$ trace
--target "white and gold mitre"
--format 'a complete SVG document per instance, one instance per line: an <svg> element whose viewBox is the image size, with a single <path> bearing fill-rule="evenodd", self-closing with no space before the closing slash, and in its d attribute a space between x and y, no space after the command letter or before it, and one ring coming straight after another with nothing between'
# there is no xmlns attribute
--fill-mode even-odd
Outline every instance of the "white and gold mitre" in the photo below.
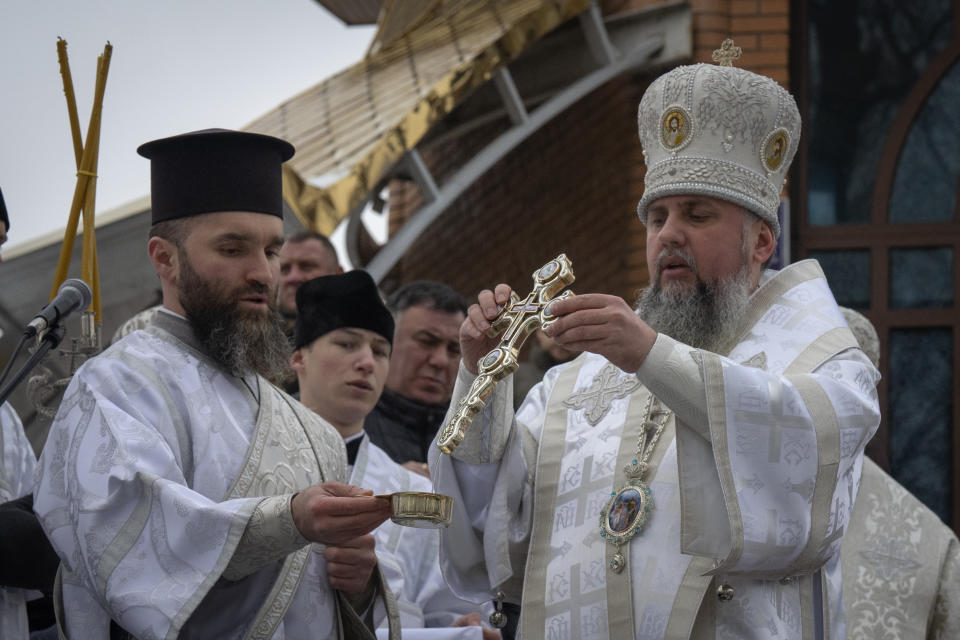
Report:
<svg viewBox="0 0 960 640"><path fill-rule="evenodd" d="M728 39L713 56L720 65L700 64L678 67L657 78L645 92L638 109L639 135L647 168L644 193L638 205L639 218L646 225L647 209L655 199L670 195L697 194L716 197L745 207L770 223L778 238L780 233L777 210L786 173L798 147L801 127L799 112L793 97L774 80L730 65L740 52Z"/></svg>

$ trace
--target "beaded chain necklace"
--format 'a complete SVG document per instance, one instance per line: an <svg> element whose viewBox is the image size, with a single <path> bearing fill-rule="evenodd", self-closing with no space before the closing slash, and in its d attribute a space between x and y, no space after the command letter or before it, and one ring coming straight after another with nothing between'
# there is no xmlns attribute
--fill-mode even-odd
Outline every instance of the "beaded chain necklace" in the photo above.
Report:
<svg viewBox="0 0 960 640"><path fill-rule="evenodd" d="M615 546L616 551L609 563L609 569L615 573L620 573L626 567L626 560L620 548L645 528L653 509L653 500L651 490L643 478L649 467L649 460L660 438L671 412L660 404L650 393L645 413L646 417L641 428L634 457L623 469L627 481L618 489L612 492L600 515L600 533L606 542Z"/></svg>

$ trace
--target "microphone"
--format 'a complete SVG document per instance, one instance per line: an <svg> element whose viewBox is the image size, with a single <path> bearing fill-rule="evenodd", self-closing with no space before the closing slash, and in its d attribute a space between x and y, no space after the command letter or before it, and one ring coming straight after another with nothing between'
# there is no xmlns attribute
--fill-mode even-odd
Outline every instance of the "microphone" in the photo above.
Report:
<svg viewBox="0 0 960 640"><path fill-rule="evenodd" d="M24 334L28 337L33 336L58 323L62 318L79 309L85 309L92 301L92 291L88 284L80 279L67 279L61 285L55 298L42 309L27 326Z"/></svg>

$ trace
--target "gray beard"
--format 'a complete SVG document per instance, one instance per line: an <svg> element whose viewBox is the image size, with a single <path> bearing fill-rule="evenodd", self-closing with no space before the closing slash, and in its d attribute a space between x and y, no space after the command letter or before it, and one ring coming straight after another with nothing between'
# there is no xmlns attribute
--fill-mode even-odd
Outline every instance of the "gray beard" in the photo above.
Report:
<svg viewBox="0 0 960 640"><path fill-rule="evenodd" d="M654 280L655 284L641 291L637 303L640 317L655 330L692 347L723 354L733 347L750 296L749 269L746 264L736 274L722 281L708 283L698 278L694 289L672 286L665 290L659 284L659 276Z"/></svg>
<svg viewBox="0 0 960 640"><path fill-rule="evenodd" d="M183 260L180 287L180 302L196 336L210 356L234 375L241 376L249 372L259 373L272 382L279 384L290 377L290 344L282 329L282 320L273 303L265 313L240 308L239 299L246 291L226 291L213 285L199 276L187 260ZM255 293L264 293L258 285L252 284L245 289Z"/></svg>

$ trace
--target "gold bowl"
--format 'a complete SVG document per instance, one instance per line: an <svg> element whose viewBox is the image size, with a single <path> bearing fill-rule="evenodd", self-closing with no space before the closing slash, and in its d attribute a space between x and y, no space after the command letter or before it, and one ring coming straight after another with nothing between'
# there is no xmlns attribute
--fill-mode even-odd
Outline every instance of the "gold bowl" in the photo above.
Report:
<svg viewBox="0 0 960 640"><path fill-rule="evenodd" d="M393 514L391 520L399 525L420 528L443 528L448 526L452 520L453 498L445 495L426 492L407 491L390 494L381 494L374 497L390 500Z"/></svg>

